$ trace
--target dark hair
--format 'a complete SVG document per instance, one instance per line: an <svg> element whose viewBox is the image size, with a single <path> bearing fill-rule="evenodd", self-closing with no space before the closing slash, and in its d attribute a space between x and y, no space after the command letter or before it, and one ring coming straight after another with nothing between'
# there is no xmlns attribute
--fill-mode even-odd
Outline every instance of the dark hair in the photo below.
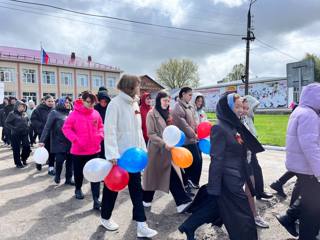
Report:
<svg viewBox="0 0 320 240"><path fill-rule="evenodd" d="M159 91L156 97L156 103L159 102L160 102L161 98L164 98L169 96L169 95L166 91L162 90L160 91Z"/></svg>
<svg viewBox="0 0 320 240"><path fill-rule="evenodd" d="M161 99L167 97L169 97L169 94L165 91L161 90L163 91L159 91L156 97L155 103L155 107L157 111L158 111L165 121L167 121L169 117L169 107L166 109L162 109L161 104Z"/></svg>
<svg viewBox="0 0 320 240"><path fill-rule="evenodd" d="M42 99L45 101L51 98L53 98L53 96L52 96L48 94L49 95L47 95Z"/></svg>
<svg viewBox="0 0 320 240"><path fill-rule="evenodd" d="M179 98L181 99L183 97L183 93L186 93L192 91L192 88L188 87L185 87L181 88L181 89L179 93Z"/></svg>
<svg viewBox="0 0 320 240"><path fill-rule="evenodd" d="M205 106L205 99L203 95L199 95L195 98L195 102L200 98L202 98L203 102L202 100L202 104L201 108L204 108Z"/></svg>
<svg viewBox="0 0 320 240"><path fill-rule="evenodd" d="M140 77L133 75L126 75L126 74L122 76L117 85L117 88L121 91L132 97L133 97L134 90L141 82L141 81Z"/></svg>
<svg viewBox="0 0 320 240"><path fill-rule="evenodd" d="M98 92L101 91L108 91L106 87L102 86L100 88L99 86Z"/></svg>
<svg viewBox="0 0 320 240"><path fill-rule="evenodd" d="M96 103L97 101L96 95L95 95L90 91L85 91L80 94L83 96L81 96L83 100L86 100L88 98L93 102L91 103Z"/></svg>

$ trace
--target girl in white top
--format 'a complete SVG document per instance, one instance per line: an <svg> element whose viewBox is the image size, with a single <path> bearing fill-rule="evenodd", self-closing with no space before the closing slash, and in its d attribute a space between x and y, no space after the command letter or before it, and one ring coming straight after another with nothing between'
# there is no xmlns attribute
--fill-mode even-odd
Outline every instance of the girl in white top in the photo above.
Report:
<svg viewBox="0 0 320 240"><path fill-rule="evenodd" d="M140 86L141 82L140 77L128 75L123 75L116 87L121 91L116 97L112 99L108 106L105 117L104 128L105 137L104 141L105 145L105 155L106 159L116 164L117 160L123 152L129 148L134 147L141 148L146 151L146 147L141 126L141 115L138 103L140 92ZM144 210L143 201L143 192L141 184L141 173L129 173L129 182L128 186L131 200L133 205L133 218L137 223L137 236L150 238L156 236L158 232L148 227ZM111 218L112 213L118 193L110 190L104 185L101 213L101 224L107 229L111 231L116 231L119 227Z"/></svg>

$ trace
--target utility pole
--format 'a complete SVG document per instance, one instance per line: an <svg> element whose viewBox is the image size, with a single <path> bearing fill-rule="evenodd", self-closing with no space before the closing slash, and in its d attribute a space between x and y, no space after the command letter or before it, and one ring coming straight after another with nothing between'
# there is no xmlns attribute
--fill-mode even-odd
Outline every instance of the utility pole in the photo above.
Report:
<svg viewBox="0 0 320 240"><path fill-rule="evenodd" d="M253 32L251 28L251 7L254 2L256 2L256 0L251 0L250 3L247 18L247 36L242 38L244 40L246 40L246 55L245 74L244 78L245 88L245 95L248 95L249 85L249 67L250 49L250 41L254 41L255 39L254 33Z"/></svg>

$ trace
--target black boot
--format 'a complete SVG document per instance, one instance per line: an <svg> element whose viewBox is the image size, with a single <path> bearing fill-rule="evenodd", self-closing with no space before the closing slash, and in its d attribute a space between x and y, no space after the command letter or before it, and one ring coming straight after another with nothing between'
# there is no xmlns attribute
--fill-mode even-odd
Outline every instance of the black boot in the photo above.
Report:
<svg viewBox="0 0 320 240"><path fill-rule="evenodd" d="M262 193L258 195L257 193L256 199L260 200L263 199L270 199L274 196L271 194L269 194L265 192L262 192Z"/></svg>
<svg viewBox="0 0 320 240"><path fill-rule="evenodd" d="M270 185L270 186L272 189L276 191L278 195L284 198L288 197L287 196L284 191L283 189L283 185L278 181L275 182Z"/></svg>
<svg viewBox="0 0 320 240"><path fill-rule="evenodd" d="M60 183L60 178L57 174L54 178L55 183L58 184Z"/></svg>
<svg viewBox="0 0 320 240"><path fill-rule="evenodd" d="M75 183L72 179L71 177L71 179L67 179L65 182L66 185L69 185L74 186L75 184Z"/></svg>
<svg viewBox="0 0 320 240"><path fill-rule="evenodd" d="M42 165L40 164L36 164L36 169L39 171L43 170L42 169Z"/></svg>
<svg viewBox="0 0 320 240"><path fill-rule="evenodd" d="M96 183L91 183L91 188L93 200L93 209L98 210L100 210L101 204L99 200L100 192L100 182Z"/></svg>
<svg viewBox="0 0 320 240"><path fill-rule="evenodd" d="M75 195L76 199L82 200L83 198L84 200L84 196L81 189L77 189L79 190L75 190Z"/></svg>
<svg viewBox="0 0 320 240"><path fill-rule="evenodd" d="M101 201L100 203L99 199L95 198L93 200L93 209L96 210L100 210L101 206Z"/></svg>
<svg viewBox="0 0 320 240"><path fill-rule="evenodd" d="M194 233L195 232L191 233L188 231L182 226L181 225L178 229L181 233L185 233L187 237L187 240L195 240Z"/></svg>
<svg viewBox="0 0 320 240"><path fill-rule="evenodd" d="M299 235L296 230L295 221L291 221L291 219L286 215L282 216L276 216L276 218L279 222L292 236L297 237Z"/></svg>

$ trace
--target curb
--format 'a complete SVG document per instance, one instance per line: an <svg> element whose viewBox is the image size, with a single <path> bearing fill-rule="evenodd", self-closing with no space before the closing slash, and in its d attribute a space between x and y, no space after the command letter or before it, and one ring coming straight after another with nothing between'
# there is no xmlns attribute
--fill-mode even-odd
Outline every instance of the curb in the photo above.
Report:
<svg viewBox="0 0 320 240"><path fill-rule="evenodd" d="M267 150L281 151L285 151L285 147L273 146L267 145L263 145L263 147Z"/></svg>

